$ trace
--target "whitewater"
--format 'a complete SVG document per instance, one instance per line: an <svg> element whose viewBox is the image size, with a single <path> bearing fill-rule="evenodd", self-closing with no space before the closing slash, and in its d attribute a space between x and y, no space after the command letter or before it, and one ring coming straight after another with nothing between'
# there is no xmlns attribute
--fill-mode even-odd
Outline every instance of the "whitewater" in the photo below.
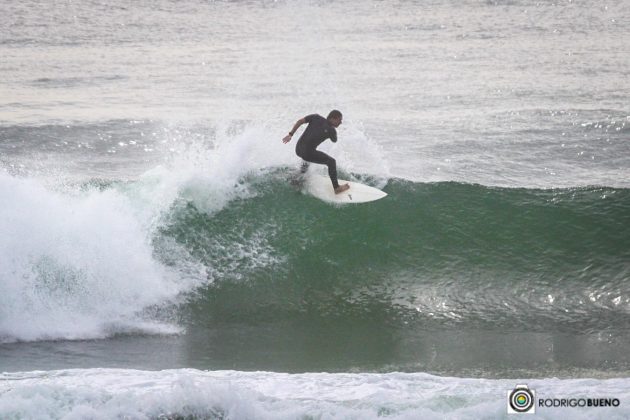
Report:
<svg viewBox="0 0 630 420"><path fill-rule="evenodd" d="M627 418L630 414L630 112L629 108L630 4L627 0L538 2L534 1L314 1L101 3L0 1L0 380L0 418L215 418L220 419L297 418L505 418L508 392L523 383L543 398L618 398L619 407L589 408L536 407L537 418ZM290 185L300 163L291 145L280 142L297 119L314 112L325 115L335 107L345 114L336 145L326 141L320 148L336 158L341 177L383 189L389 196L368 205L335 206L319 201ZM310 173L326 173L313 164Z"/></svg>

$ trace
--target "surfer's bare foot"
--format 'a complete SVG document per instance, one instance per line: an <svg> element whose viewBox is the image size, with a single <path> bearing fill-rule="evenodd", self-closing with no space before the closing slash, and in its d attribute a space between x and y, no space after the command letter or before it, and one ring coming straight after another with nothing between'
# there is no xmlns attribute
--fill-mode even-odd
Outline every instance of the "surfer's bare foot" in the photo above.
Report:
<svg viewBox="0 0 630 420"><path fill-rule="evenodd" d="M345 184L343 185L338 186L340 187L335 188L335 193L338 194L343 192L349 189L350 187L350 185L349 184Z"/></svg>

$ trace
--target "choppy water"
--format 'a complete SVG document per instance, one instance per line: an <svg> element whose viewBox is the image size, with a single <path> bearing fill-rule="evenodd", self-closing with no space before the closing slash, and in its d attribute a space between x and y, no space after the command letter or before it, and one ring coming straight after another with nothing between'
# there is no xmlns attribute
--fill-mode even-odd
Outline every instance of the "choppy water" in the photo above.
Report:
<svg viewBox="0 0 630 420"><path fill-rule="evenodd" d="M552 394L597 388L615 393L628 384L630 336L630 108L630 1L542 2L516 1L252 2L0 2L0 371L14 372L0 377L0 413L30 417L28 398L36 387L50 417L79 418L96 409L114 416L158 417L162 414L236 418L285 417L496 417L505 414L504 397L514 378L566 378L555 383L528 380ZM321 147L336 157L342 175L385 189L389 197L366 206L333 207L298 192L288 182L299 161L280 141L296 119L313 112L325 114L334 107L345 113L338 144ZM348 383L373 390L321 401L313 395ZM169 387L162 406L154 400L127 404L146 389L151 394ZM308 406L292 397L304 381L314 383ZM197 394L189 405L181 394L197 387L219 387L216 395ZM479 388L485 403L444 393L444 387L467 393ZM282 382L287 394L277 395L259 387ZM300 372L336 372L323 379L301 376ZM587 416L624 416L625 408ZM80 387L90 377L101 390ZM242 371L270 371L264 379ZM135 369L177 369L154 374ZM106 387L112 380L124 383L115 389ZM482 379L439 378L428 374Z"/></svg>

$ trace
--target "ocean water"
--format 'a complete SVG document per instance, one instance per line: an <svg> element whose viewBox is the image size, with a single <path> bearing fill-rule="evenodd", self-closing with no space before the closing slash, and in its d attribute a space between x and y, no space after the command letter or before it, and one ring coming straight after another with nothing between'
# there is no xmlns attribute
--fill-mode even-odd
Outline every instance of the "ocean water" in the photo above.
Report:
<svg viewBox="0 0 630 420"><path fill-rule="evenodd" d="M0 0L0 373L0 418L302 418L499 418L507 416L506 393L523 382L547 398L619 398L619 408L536 408L539 418L628 418L630 409L630 1L349 1L16 1ZM312 113L326 114L335 107L344 113L338 143L319 147L336 158L342 177L382 188L389 197L366 205L332 206L298 191L288 182L300 166L293 145L280 142L297 119Z"/></svg>

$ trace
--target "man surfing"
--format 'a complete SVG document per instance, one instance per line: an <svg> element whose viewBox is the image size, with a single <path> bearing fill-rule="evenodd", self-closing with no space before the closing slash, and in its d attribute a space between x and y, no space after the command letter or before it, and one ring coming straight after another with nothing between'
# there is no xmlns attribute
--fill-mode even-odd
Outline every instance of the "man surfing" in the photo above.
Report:
<svg viewBox="0 0 630 420"><path fill-rule="evenodd" d="M284 137L283 143L288 143L298 128L303 124L308 123L307 127L299 139L296 145L296 153L303 161L301 172L305 173L309 167L309 162L314 163L327 165L329 174L335 193L338 194L349 189L349 184L339 185L337 177L336 162L332 157L316 149L324 140L329 139L333 142L337 142L337 136L336 129L342 122L342 115L340 111L336 110L332 110L326 119L318 114L311 114L297 121L288 135Z"/></svg>

